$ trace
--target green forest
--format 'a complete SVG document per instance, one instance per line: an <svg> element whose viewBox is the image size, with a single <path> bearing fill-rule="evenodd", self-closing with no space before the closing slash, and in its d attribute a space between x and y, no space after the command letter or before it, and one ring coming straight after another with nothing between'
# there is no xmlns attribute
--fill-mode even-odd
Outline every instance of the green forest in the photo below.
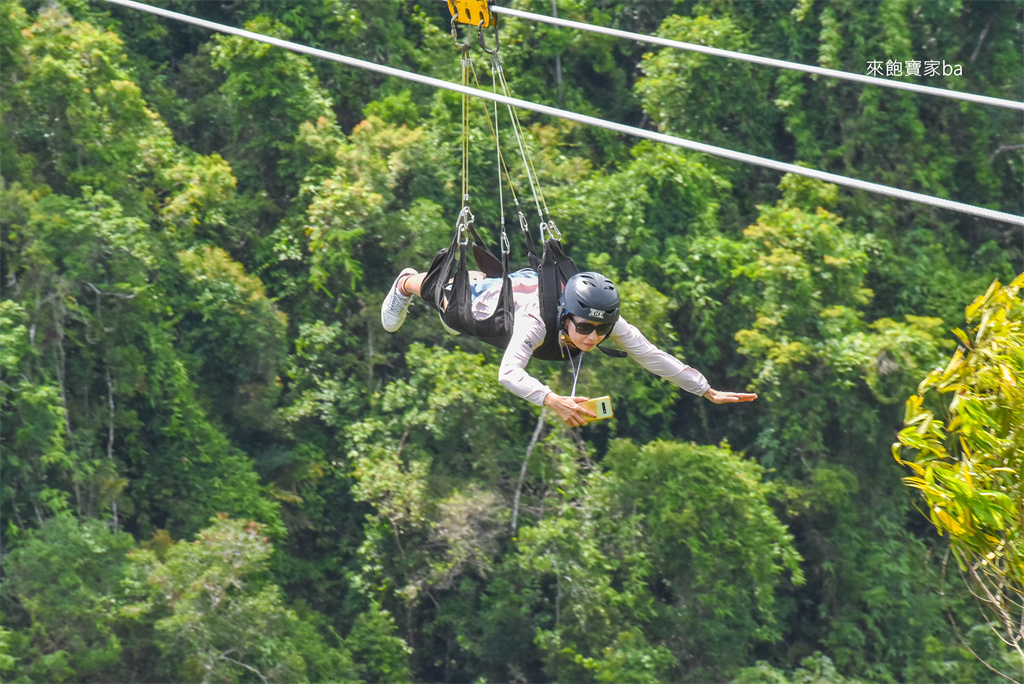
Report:
<svg viewBox="0 0 1024 684"><path fill-rule="evenodd" d="M981 549L980 563L1021 565L1024 444L1022 363L1023 289L1024 231L1018 226L812 180L525 111L518 112L546 205L575 264L618 282L624 315L658 346L701 371L715 388L760 395L752 404L713 405L623 360L590 353L579 375L580 394L612 396L616 417L574 430L497 382L501 350L443 330L433 309L417 300L397 334L381 329L380 305L402 268L424 269L450 240L466 189L479 228L493 245L505 216L515 269L527 264L510 187L499 182L489 105L471 98L463 128L463 96L97 0L0 0L0 440L0 680L12 682L999 682L1024 679L1024 642L1010 643L966 576L962 549ZM512 96L618 123L1009 213L1024 214L1024 121L1019 111L857 83L502 17L498 52ZM504 7L864 75L870 62L939 61L962 69L894 80L1024 101L1024 4L989 0L500 0ZM463 73L446 3L433 0L154 0L155 6L457 84ZM1016 496L978 494L1008 512L950 516L955 496L935 489L950 473L949 439L965 454L1001 453ZM965 348L979 360L1001 358L999 415L968 401L944 433L936 426ZM539 220L505 112L497 125L514 190L537 240ZM533 361L528 371L565 395L574 383L570 365ZM463 26L480 89L492 90L489 57ZM999 423L1001 447L979 438Z"/></svg>

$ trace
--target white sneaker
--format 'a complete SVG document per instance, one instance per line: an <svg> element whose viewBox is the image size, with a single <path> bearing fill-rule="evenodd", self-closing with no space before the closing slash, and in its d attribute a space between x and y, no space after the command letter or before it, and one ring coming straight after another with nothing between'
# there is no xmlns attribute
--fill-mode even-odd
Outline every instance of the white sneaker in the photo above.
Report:
<svg viewBox="0 0 1024 684"><path fill-rule="evenodd" d="M399 275L382 303L381 312L381 320L383 328L388 332L396 332L404 323L413 295L404 295L400 292L399 284L405 277L417 274L414 269L406 268Z"/></svg>

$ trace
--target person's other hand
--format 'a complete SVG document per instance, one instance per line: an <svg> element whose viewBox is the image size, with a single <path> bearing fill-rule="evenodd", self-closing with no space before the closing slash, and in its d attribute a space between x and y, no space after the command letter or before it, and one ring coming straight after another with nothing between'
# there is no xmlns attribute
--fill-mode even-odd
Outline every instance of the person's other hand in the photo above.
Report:
<svg viewBox="0 0 1024 684"><path fill-rule="evenodd" d="M702 395L706 398L716 404L748 402L758 399L757 394L751 393L739 393L718 391L710 388Z"/></svg>

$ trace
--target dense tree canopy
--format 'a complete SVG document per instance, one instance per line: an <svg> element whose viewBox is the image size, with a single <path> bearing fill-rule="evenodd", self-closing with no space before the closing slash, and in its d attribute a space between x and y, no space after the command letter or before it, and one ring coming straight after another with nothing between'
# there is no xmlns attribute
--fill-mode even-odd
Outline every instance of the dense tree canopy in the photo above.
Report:
<svg viewBox="0 0 1024 684"><path fill-rule="evenodd" d="M417 302L397 335L382 331L377 310L399 270L425 267L448 240L462 201L461 97L94 0L0 0L0 677L5 681L639 681L1024 681L1020 617L1020 278L1024 257L1020 228L631 139L532 113L519 112L547 205L575 261L619 282L625 316L659 346L702 371L715 387L759 392L757 403L722 407L684 393L626 360L588 356L578 378L582 394L611 394L616 417L574 431L497 383L497 350L443 332L432 309ZM499 56L514 96L734 149L1019 214L1024 203L1024 130L1016 112L817 77L503 18ZM844 0L556 0L559 17L861 73L870 61L941 60L962 70L903 80L1018 100L1024 90L1024 20L1019 3L947 0ZM456 82L461 68L445 3L353 0L221 2L160 1L172 10ZM493 241L503 214L514 238L519 226L508 186L500 197L488 108L469 103L467 188L479 225ZM512 183L533 232L538 228L527 178L504 112L498 127ZM534 361L529 372L567 393L574 379L568 368ZM484 88L491 88L487 57L475 47L469 53ZM507 5L550 15L552 0L509 0ZM947 549L974 584L948 582ZM970 593L1006 586L984 608ZM514 240L512 260L525 266L524 248Z"/></svg>
<svg viewBox="0 0 1024 684"><path fill-rule="evenodd" d="M1021 547L1021 499L1019 477L1024 449L1024 393L1019 383L1024 374L1024 303L1018 294L1024 282L1024 274L1004 288L997 281L965 310L970 336L959 328L954 331L962 344L945 368L934 369L907 402L905 425L893 450L897 460L915 473L904 481L922 493L926 513L938 530L951 538L951 549L976 596L993 612L997 633L1020 654L1024 646L1019 618L1024 590L1024 560ZM948 424L923 405L931 391L953 395L948 407ZM913 461L904 461L900 455L905 450L916 455Z"/></svg>

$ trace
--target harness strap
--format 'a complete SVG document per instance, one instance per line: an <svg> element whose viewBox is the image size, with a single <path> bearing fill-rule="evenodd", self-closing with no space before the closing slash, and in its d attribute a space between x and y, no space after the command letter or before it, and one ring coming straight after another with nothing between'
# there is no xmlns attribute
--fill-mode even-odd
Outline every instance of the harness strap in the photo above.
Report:
<svg viewBox="0 0 1024 684"><path fill-rule="evenodd" d="M534 351L534 357L546 360L561 360L581 351L561 347L561 327L558 314L560 297L566 281L578 272L576 265L565 253L560 242L556 239L549 239L544 244L543 255L537 268L539 281L538 290L541 317L544 323L546 332L544 342Z"/></svg>
<svg viewBox="0 0 1024 684"><path fill-rule="evenodd" d="M518 217L520 222L520 226L523 234L531 267L539 273L541 263L541 259L538 255L534 241L530 232L528 223L526 218L522 211L518 211Z"/></svg>
<svg viewBox="0 0 1024 684"><path fill-rule="evenodd" d="M497 258L482 239L476 229L473 223L469 223L469 229L473 238L473 250L474 258L479 269L488 277L502 277L503 273L507 272L507 267L503 267L503 261L508 262L506 257L502 262Z"/></svg>
<svg viewBox="0 0 1024 684"><path fill-rule="evenodd" d="M470 335L495 346L505 349L511 336L513 323L513 307L508 252L503 249L500 261L483 245L470 222L459 220L450 245L436 254L424 278L421 288L421 297L438 312L447 326L457 331ZM466 257L468 242L462 238L468 232L474 235L473 251L479 268L491 277L502 277L502 289L496 309L490 317L478 321L472 313L472 295Z"/></svg>

